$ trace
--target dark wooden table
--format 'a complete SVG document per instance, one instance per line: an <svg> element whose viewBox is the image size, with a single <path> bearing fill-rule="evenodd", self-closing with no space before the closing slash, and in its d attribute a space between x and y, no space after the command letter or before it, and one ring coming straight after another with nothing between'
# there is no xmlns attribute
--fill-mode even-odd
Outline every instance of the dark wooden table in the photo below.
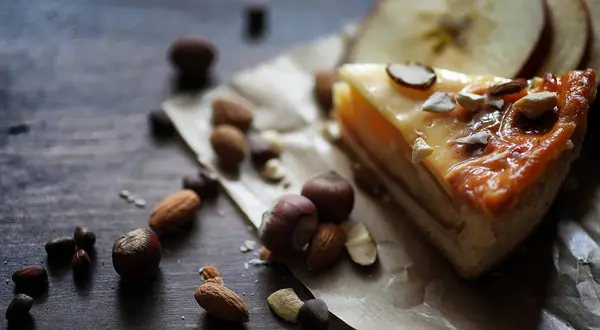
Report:
<svg viewBox="0 0 600 330"><path fill-rule="evenodd" d="M130 290L121 285L112 265L111 248L116 237L125 232L146 226L151 207L167 194L180 188L182 176L195 173L198 165L179 137L164 142L153 139L148 130L146 114L161 103L169 93L172 73L165 59L165 52L171 41L182 35L205 35L219 47L219 59L216 68L217 83L227 81L234 72L269 58L295 44L337 31L343 24L364 14L370 5L368 0L295 0L269 2L269 27L265 38L252 41L244 39L243 1L209 0L0 0L0 310L0 327L7 327L3 313L13 294L12 272L24 264L47 265L44 241L61 236L71 236L76 225L85 225L94 230L98 237L93 273L89 282L75 284L70 267L52 267L48 293L37 298L31 312L34 327L38 329L106 329L139 328L166 329L194 328L211 329L289 329L298 328L276 318L267 307L266 297L275 290L292 286L306 298L309 294L284 266L244 268L244 262L254 257L238 250L245 239L256 239L243 217L225 196L203 207L193 228L187 234L163 241L164 252L159 279L146 290ZM250 310L251 321L242 327L223 323L206 315L192 297L201 280L197 269L206 264L218 265L228 287L242 295ZM127 189L145 199L149 206L140 209L117 196L121 189ZM346 325L336 319L331 329L347 329Z"/></svg>

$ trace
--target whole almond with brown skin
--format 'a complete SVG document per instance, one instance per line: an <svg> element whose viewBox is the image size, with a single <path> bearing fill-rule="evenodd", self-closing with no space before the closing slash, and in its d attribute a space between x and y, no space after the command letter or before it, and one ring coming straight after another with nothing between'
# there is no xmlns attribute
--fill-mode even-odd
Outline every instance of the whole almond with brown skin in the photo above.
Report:
<svg viewBox="0 0 600 330"><path fill-rule="evenodd" d="M328 112L332 109L333 103L333 94L332 89L335 82L339 81L339 76L335 70L328 69L326 70L322 70L315 73L315 84L314 91L317 101L321 107L324 111Z"/></svg>
<svg viewBox="0 0 600 330"><path fill-rule="evenodd" d="M243 132L236 127L226 124L220 125L214 129L210 136L210 142L213 149L218 158L219 164L228 167L234 167L241 163L245 158L245 153L247 144Z"/></svg>
<svg viewBox="0 0 600 330"><path fill-rule="evenodd" d="M184 189L170 195L165 198L155 207L150 216L149 227L156 232L167 232L176 230L193 218L195 214L201 205L201 201L197 194L193 191L188 189Z"/></svg>
<svg viewBox="0 0 600 330"><path fill-rule="evenodd" d="M210 314L221 319L236 322L249 322L249 314L247 306L244 302L236 293L221 285L213 282L204 282L197 290L194 296L198 304Z"/></svg>
<svg viewBox="0 0 600 330"><path fill-rule="evenodd" d="M339 225L331 223L322 223L317 228L316 234L314 235L308 250L307 260L309 269L318 271L332 265L339 257L344 249L346 241L346 235L343 229Z"/></svg>
<svg viewBox="0 0 600 330"><path fill-rule="evenodd" d="M221 98L216 98L212 104L212 120L214 125L216 126L224 124L228 124L236 127L243 131L247 131L251 127L253 119L253 111L245 105L235 101Z"/></svg>

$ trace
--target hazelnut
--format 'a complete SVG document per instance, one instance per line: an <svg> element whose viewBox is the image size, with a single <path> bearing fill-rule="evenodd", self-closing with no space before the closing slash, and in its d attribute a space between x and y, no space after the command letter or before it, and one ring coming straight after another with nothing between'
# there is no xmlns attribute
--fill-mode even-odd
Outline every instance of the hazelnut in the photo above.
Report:
<svg viewBox="0 0 600 330"><path fill-rule="evenodd" d="M212 64L216 56L216 47L208 40L201 37L182 37L172 43L168 51L168 56L172 64L181 74L190 75L205 75Z"/></svg>
<svg viewBox="0 0 600 330"><path fill-rule="evenodd" d="M173 136L176 132L175 127L173 123L169 117L163 109L157 109L152 111L148 115L148 120L152 134L156 137L162 137L164 138Z"/></svg>
<svg viewBox="0 0 600 330"><path fill-rule="evenodd" d="M90 270L92 262L88 254L83 249L79 249L73 256L72 261L72 267L75 275L87 275Z"/></svg>
<svg viewBox="0 0 600 330"><path fill-rule="evenodd" d="M334 83L339 82L339 77L336 71L331 69L327 69L316 72L315 77L315 84L314 91L317 101L323 110L327 112L330 112L333 106L333 101L332 92Z"/></svg>
<svg viewBox="0 0 600 330"><path fill-rule="evenodd" d="M83 249L89 251L94 248L93 247L95 243L96 239L95 234L86 227L76 227L74 234L74 239L76 244L78 248Z"/></svg>
<svg viewBox="0 0 600 330"><path fill-rule="evenodd" d="M142 279L152 277L158 269L161 258L161 248L160 243L156 235L151 231L147 229L137 229L121 236L116 239L112 251L112 258L115 271L120 275L122 279Z"/></svg>
<svg viewBox="0 0 600 330"><path fill-rule="evenodd" d="M22 320L26 318L33 304L34 299L28 295L20 293L15 296L11 301L6 310L5 318L11 322L14 322Z"/></svg>
<svg viewBox="0 0 600 330"><path fill-rule="evenodd" d="M317 175L308 180L302 188L301 194L311 200L317 208L319 221L341 222L348 218L353 208L354 202L354 191L352 186L349 182L334 171L329 171Z"/></svg>
<svg viewBox="0 0 600 330"><path fill-rule="evenodd" d="M253 164L257 166L262 166L268 161L275 158L279 157L280 151L275 144L267 140L260 137L251 137L249 141L250 154Z"/></svg>
<svg viewBox="0 0 600 330"><path fill-rule="evenodd" d="M276 253L283 253L295 251L301 251L310 240L314 234L317 226L317 220L316 207L310 200L305 197L300 195L288 194L279 198L271 209L263 214L262 223L259 229L259 234L262 241L266 248Z"/></svg>
<svg viewBox="0 0 600 330"><path fill-rule="evenodd" d="M206 198L213 198L217 197L220 190L220 183L216 174L214 171L204 168L206 169L202 169L198 172L198 176L204 180L205 184L204 194Z"/></svg>
<svg viewBox="0 0 600 330"><path fill-rule="evenodd" d="M47 242L45 245L45 249L47 253L49 259L54 260L68 260L73 254L75 250L76 244L74 239L69 237L62 237Z"/></svg>
<svg viewBox="0 0 600 330"><path fill-rule="evenodd" d="M311 299L306 301L305 301L299 311L297 320L303 329L320 330L327 330L329 327L329 312L328 308L326 304L323 300L319 299Z"/></svg>
<svg viewBox="0 0 600 330"><path fill-rule="evenodd" d="M251 127L253 119L253 110L238 102L226 99L218 98L213 101L212 106L213 111L212 114L212 121L215 126L226 124L228 124L236 127L243 131L247 131Z"/></svg>
<svg viewBox="0 0 600 330"><path fill-rule="evenodd" d="M219 160L220 164L226 167L231 167L236 166L242 162L245 158L246 142L244 134L236 127L229 125L220 125L211 133L210 140L213 149Z"/></svg>
<svg viewBox="0 0 600 330"><path fill-rule="evenodd" d="M354 181L357 186L361 189L375 197L381 197L385 193L385 189L381 184L372 170L358 163L354 163L352 166L353 176Z"/></svg>

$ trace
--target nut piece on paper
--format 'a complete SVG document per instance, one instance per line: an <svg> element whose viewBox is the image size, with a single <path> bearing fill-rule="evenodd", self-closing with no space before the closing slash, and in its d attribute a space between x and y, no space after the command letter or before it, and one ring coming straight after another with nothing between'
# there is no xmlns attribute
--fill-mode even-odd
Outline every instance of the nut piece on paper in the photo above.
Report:
<svg viewBox="0 0 600 330"><path fill-rule="evenodd" d="M342 223L341 226L345 232L347 237L346 248L352 260L357 264L363 266L368 266L374 264L377 259L377 247L369 231L363 223L355 220L351 220Z"/></svg>

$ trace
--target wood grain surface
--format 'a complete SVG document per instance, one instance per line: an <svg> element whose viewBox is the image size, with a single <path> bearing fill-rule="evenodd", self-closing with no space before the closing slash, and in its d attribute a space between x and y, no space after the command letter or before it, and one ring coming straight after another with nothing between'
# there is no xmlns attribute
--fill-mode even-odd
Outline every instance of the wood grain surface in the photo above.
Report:
<svg viewBox="0 0 600 330"><path fill-rule="evenodd" d="M69 267L49 267L51 277L48 291L37 298L31 312L30 329L176 329L189 328L212 329L299 329L278 319L268 308L265 298L276 289L292 286L306 299L308 293L285 267L277 266L244 268L244 263L255 256L238 249L245 239L257 239L241 215L224 194L215 203L205 203L190 231L163 240L164 251L159 279L147 288L132 288L122 285L112 267L111 248L116 237L125 232L146 226L151 208L167 194L180 188L182 176L195 173L198 167L193 157L179 138L158 141L152 138L148 130L146 114L165 99L171 87L172 74L165 57L167 46L178 36L199 34L210 38L220 48L214 83L227 81L234 72L269 58L297 43L339 30L343 24L364 14L370 5L368 0L294 0L269 2L268 30L263 38L249 40L243 36L245 2L228 0L22 0L0 0L0 308L3 313L13 294L12 272L23 264L47 265L44 242L53 238L72 235L75 225L85 225L96 233L97 241L93 272L89 281L75 282ZM224 323L206 315L192 297L201 280L197 270L205 264L218 265L227 286L242 296L250 309L250 322L242 326ZM148 206L140 209L117 196L120 189L126 189L146 200ZM341 321L335 320L330 329L348 329ZM0 327L6 327L6 320L1 316Z"/></svg>

